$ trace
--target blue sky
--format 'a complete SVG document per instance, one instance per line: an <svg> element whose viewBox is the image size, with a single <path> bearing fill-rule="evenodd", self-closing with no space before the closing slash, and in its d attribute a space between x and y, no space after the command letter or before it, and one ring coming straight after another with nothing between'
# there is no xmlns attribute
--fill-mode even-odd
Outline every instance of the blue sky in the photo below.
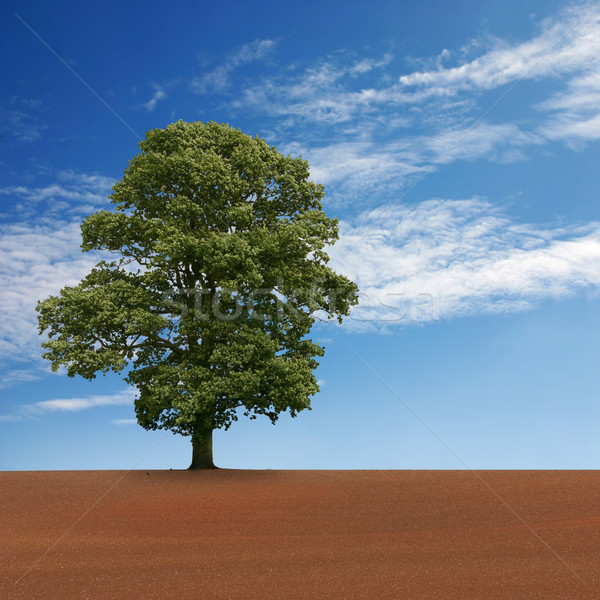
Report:
<svg viewBox="0 0 600 600"><path fill-rule="evenodd" d="M310 162L312 178L326 186L325 212L340 219L341 239L330 251L332 266L358 282L362 301L343 325L316 325L313 336L327 347L317 373L322 385L311 410L278 422L240 420L227 432L215 433L215 461L221 467L246 468L598 468L600 461L600 336L600 2L508 1L504 2L382 2L77 3L7 2L2 10L1 31L4 77L0 100L0 310L0 469L184 468L190 463L189 439L141 429L133 420L133 393L116 374L89 381L51 373L41 359L34 308L36 301L80 280L100 257L81 253L78 224L85 215L110 206L106 198L146 131L179 119L226 122Z"/></svg>

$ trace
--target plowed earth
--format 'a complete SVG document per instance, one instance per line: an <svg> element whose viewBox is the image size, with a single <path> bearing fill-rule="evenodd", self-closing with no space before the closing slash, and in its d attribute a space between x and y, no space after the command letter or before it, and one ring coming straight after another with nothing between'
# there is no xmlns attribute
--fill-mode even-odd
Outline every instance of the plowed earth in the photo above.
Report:
<svg viewBox="0 0 600 600"><path fill-rule="evenodd" d="M0 472L0 597L19 599L264 599L329 598L466 599L575 599L600 598L600 471L252 471L220 470L203 472L174 471Z"/></svg>

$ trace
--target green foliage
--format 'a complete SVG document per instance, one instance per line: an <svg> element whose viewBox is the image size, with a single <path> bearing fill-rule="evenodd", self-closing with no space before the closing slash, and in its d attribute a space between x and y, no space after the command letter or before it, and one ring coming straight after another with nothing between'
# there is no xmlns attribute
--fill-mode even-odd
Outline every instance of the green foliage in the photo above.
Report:
<svg viewBox="0 0 600 600"><path fill-rule="evenodd" d="M325 246L338 240L337 220L327 218L322 209L323 187L310 181L307 161L282 155L258 137L252 138L227 125L177 122L164 129L150 130L110 197L116 210L93 213L82 222L83 251L108 250L115 254L114 262L102 261L81 282L38 304L40 332L48 331L48 341L42 344L53 370L66 365L68 375L93 379L96 373L129 369L124 379L140 392L135 404L138 422L147 429L166 428L185 435L229 427L241 406L251 419L262 413L275 422L280 412L289 411L293 416L310 405L310 397L319 390L313 372L324 349L306 337L315 321L315 310L340 321L357 301L357 286L328 267Z"/></svg>

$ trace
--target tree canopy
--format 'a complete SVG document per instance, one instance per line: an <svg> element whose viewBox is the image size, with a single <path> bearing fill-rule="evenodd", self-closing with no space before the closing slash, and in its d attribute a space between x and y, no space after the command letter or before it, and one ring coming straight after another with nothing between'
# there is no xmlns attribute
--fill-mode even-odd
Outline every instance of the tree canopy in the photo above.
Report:
<svg viewBox="0 0 600 600"><path fill-rule="evenodd" d="M115 260L102 260L78 285L65 287L57 294L37 304L40 332L48 332L44 355L55 371L63 365L69 375L92 379L99 373L126 371L125 381L138 389L135 407L138 423L146 429L164 428L193 438L193 467L212 467L212 430L229 427L241 411L252 419L261 413L274 422L284 410L293 416L310 406L310 399L319 389L314 372L324 348L307 337L318 314L341 321L357 301L357 285L329 268L326 247L338 240L338 221L327 217L322 209L323 187L309 180L309 164L301 159L283 155L264 141L224 124L180 121L148 132L110 197L115 210L94 212L81 223L82 250L110 251Z"/></svg>

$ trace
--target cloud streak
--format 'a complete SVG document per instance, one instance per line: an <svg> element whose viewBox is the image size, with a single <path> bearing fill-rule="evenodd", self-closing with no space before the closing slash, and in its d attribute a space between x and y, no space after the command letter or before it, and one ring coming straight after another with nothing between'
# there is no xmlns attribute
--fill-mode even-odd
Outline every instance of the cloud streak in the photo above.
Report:
<svg viewBox="0 0 600 600"><path fill-rule="evenodd" d="M257 61L264 60L272 51L276 45L275 41L268 39L258 39L244 45L236 52L230 55L224 63L209 71L200 76L196 76L191 80L190 89L197 94L220 93L225 92L230 85L232 73L241 66Z"/></svg>
<svg viewBox="0 0 600 600"><path fill-rule="evenodd" d="M0 112L0 135L6 135L11 137L18 142L33 142L40 139L42 132L47 127L40 122L40 111L43 103L39 100L12 96L9 101Z"/></svg>
<svg viewBox="0 0 600 600"><path fill-rule="evenodd" d="M136 419L115 419L111 421L112 424L118 426L125 426L134 425L138 424Z"/></svg>
<svg viewBox="0 0 600 600"><path fill-rule="evenodd" d="M474 314L507 312L529 308L546 299L561 299L586 290L597 292L600 287L600 223L564 228L543 228L515 223L489 202L475 198L467 200L432 200L409 206L384 207L362 213L352 222L342 222L340 240L330 251L332 266L357 282L363 296L349 323L350 327L359 325L380 327L384 323L401 325Z"/></svg>
<svg viewBox="0 0 600 600"><path fill-rule="evenodd" d="M129 388L115 394L95 395L90 395L82 397L64 398L43 401L22 405L14 414L0 415L0 422L14 422L29 418L34 418L43 416L54 413L75 413L99 407L116 406L132 406L135 398L135 390ZM121 425L129 424L130 420L126 419L118 419L113 423Z"/></svg>
<svg viewBox="0 0 600 600"><path fill-rule="evenodd" d="M309 158L315 180L334 186L333 195L355 202L366 193L387 193L410 186L420 172L436 170L458 160L483 160L506 163L528 159L548 145L559 141L576 150L600 137L600 4L596 2L573 6L538 24L533 35L525 41L512 42L490 37L474 40L467 60L464 51L444 49L436 59L420 62L428 67L401 73L398 58L389 52L380 57L360 57L342 50L304 67L293 65L240 86L231 106L236 112L268 116L272 121L272 137L282 139L285 150ZM530 81L536 92L521 105L521 115L503 112L504 94L520 80ZM509 91L511 96L521 93L522 86Z"/></svg>
<svg viewBox="0 0 600 600"><path fill-rule="evenodd" d="M83 216L101 207L106 208L106 195L113 180L100 175L90 175L64 171L59 176L59 181L43 187L18 186L0 189L0 194L13 199L12 210L13 222L0 225L0 310L3 316L3 326L0 332L0 360L39 361L40 350L35 309L37 301L57 293L64 285L76 285L101 258L99 253L81 251L80 222ZM5 385L24 375L21 369L7 373ZM35 214L36 225L31 224L31 214Z"/></svg>
<svg viewBox="0 0 600 600"><path fill-rule="evenodd" d="M155 108L159 101L163 100L167 98L167 94L164 87L160 85L156 84L152 84L154 91L152 98L147 102L141 105L144 108L149 112L152 112Z"/></svg>
<svg viewBox="0 0 600 600"><path fill-rule="evenodd" d="M98 256L89 254L83 255L79 246L81 242L78 221L52 223L32 227L22 223L0 226L1 239L0 244L0 310L3 315L3 325L0 340L0 358L23 359L32 358L40 354L35 308L37 301L56 293L66 285L74 285L93 268L99 260Z"/></svg>
<svg viewBox="0 0 600 600"><path fill-rule="evenodd" d="M38 415L56 412L77 412L98 407L128 405L132 404L135 396L135 391L131 389L126 390L115 394L105 395L92 395L83 397L48 400L26 405L22 408L25 415Z"/></svg>
<svg viewBox="0 0 600 600"><path fill-rule="evenodd" d="M586 67L591 63L597 63L600 50L600 39L598 35L600 26L598 5L581 5L564 11L559 19L549 19L542 23L542 30L540 34L525 42L513 45L508 45L500 40L494 40L493 47L482 55L471 61L449 68L439 65L437 69L415 72L400 77L399 82L405 88L415 88L426 91L428 95L450 95L466 90L490 90L525 78L534 79L545 77L558 77Z"/></svg>
<svg viewBox="0 0 600 600"><path fill-rule="evenodd" d="M16 185L0 187L0 196L5 198L5 211L3 217L23 218L27 216L36 216L36 222L45 222L52 218L64 218L65 215L82 217L99 208L105 208L108 204L107 197L115 180L111 178L96 174L85 174L67 170L58 172L58 181L42 186L36 187L32 186Z"/></svg>
<svg viewBox="0 0 600 600"><path fill-rule="evenodd" d="M508 163L523 160L528 150L544 143L540 135L524 131L514 124L483 124L475 128L449 128L435 135L419 135L405 139L382 141L363 140L333 143L329 145L312 147L298 144L288 144L284 151L305 157L311 166L311 176L314 180L327 186L328 199L337 206L356 205L358 198L376 193L380 195L393 193L409 185L425 175L455 161L473 161L485 158L491 162Z"/></svg>

